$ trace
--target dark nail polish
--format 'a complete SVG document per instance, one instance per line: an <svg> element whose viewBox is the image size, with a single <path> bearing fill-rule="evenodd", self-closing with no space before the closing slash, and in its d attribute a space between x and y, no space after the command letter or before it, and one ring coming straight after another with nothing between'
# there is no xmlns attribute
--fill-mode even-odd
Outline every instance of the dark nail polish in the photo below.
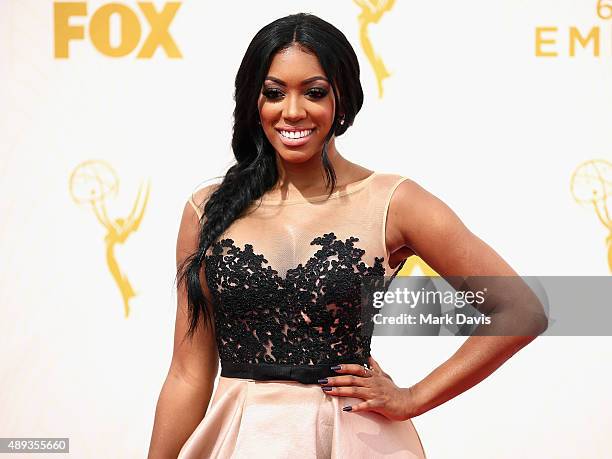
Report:
<svg viewBox="0 0 612 459"><path fill-rule="evenodd" d="M352 410L352 406L345 406L343 409L343 411L350 411Z"/></svg>
<svg viewBox="0 0 612 459"><path fill-rule="evenodd" d="M331 391L332 389L332 387L330 386L324 386L323 385L322 390L327 391Z"/></svg>
<svg viewBox="0 0 612 459"><path fill-rule="evenodd" d="M319 379L318 382L320 384L327 384L328 380L327 378L322 378L324 379Z"/></svg>
<svg viewBox="0 0 612 459"><path fill-rule="evenodd" d="M337 370L341 369L341 365L335 365L337 366L333 366L332 365L331 370Z"/></svg>

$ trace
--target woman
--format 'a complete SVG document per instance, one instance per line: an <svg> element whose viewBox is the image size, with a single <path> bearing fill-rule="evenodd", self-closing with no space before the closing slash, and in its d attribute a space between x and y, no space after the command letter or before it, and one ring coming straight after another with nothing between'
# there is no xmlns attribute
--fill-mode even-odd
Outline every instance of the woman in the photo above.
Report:
<svg viewBox="0 0 612 459"><path fill-rule="evenodd" d="M232 146L237 161L220 182L199 190L185 205L177 242L178 302L173 360L157 405L149 458L299 457L304 458L422 458L426 456L411 419L452 398L483 379L534 337L470 337L454 356L413 387L399 388L370 355L371 334L360 334L360 282L367 276L395 276L409 256L417 253L441 275L513 275L517 274L489 247L469 231L445 204L404 176L371 171L346 159L336 148L334 140L351 126L363 103L357 57L344 35L334 26L311 14L295 14L276 20L259 31L249 45L237 75ZM220 359L221 375L213 398L212 395Z"/></svg>

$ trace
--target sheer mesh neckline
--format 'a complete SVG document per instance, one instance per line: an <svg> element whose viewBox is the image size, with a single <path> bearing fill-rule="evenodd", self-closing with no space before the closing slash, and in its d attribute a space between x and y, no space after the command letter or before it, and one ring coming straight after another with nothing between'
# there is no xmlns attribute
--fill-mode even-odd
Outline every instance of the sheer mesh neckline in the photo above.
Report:
<svg viewBox="0 0 612 459"><path fill-rule="evenodd" d="M332 199L347 195L357 191L361 189L369 183L377 174L375 171L363 179L347 184L340 189L336 189L331 195L325 194L316 196L306 197L302 196L294 198L288 199L271 198L264 195L261 199L261 205L269 205L273 206L315 202L323 201L328 199Z"/></svg>

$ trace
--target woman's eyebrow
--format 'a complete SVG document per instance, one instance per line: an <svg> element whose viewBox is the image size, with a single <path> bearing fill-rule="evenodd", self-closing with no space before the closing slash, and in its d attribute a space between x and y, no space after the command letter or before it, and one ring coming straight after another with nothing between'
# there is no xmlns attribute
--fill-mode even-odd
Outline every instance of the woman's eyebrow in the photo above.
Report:
<svg viewBox="0 0 612 459"><path fill-rule="evenodd" d="M318 75L309 78L302 81L302 85L305 85L312 82L317 80L321 80L325 81L329 83L328 79L323 76ZM267 75L266 80L270 80L275 82L279 84L279 85L286 86L286 83L280 79L272 76L268 76Z"/></svg>

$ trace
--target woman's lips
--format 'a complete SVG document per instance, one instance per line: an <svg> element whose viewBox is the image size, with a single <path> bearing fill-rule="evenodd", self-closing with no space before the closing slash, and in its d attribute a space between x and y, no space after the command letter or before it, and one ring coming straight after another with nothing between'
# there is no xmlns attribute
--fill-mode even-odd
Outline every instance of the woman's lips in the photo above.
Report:
<svg viewBox="0 0 612 459"><path fill-rule="evenodd" d="M293 146L291 147L301 146L307 143L313 135L314 133L314 128L309 134L303 137L294 139L285 137L277 130L277 133L283 144L287 146Z"/></svg>

